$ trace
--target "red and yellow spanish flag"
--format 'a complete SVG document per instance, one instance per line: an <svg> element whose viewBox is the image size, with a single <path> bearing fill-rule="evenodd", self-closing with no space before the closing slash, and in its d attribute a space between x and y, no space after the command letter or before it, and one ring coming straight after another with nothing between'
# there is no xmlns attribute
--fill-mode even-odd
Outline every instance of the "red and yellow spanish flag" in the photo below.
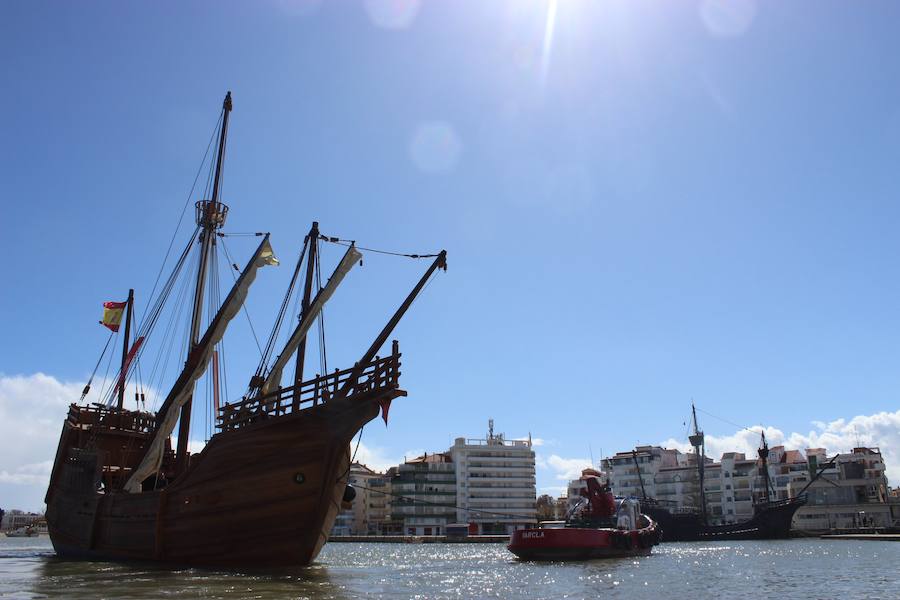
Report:
<svg viewBox="0 0 900 600"><path fill-rule="evenodd" d="M103 302L103 316L101 322L99 323L114 332L118 332L122 319L124 310L127 305L127 302Z"/></svg>

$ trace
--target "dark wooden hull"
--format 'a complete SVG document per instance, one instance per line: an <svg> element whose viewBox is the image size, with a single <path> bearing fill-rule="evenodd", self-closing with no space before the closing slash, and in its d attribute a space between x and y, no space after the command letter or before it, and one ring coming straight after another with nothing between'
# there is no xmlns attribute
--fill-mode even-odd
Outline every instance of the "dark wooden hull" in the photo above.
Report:
<svg viewBox="0 0 900 600"><path fill-rule="evenodd" d="M790 537L791 522L795 512L805 504L805 498L797 498L786 501L775 502L759 507L751 519L737 523L721 525L704 525L700 515L694 513L674 514L665 508L648 504L642 504L642 510L659 523L663 533L662 541L667 542L693 541L786 539Z"/></svg>
<svg viewBox="0 0 900 600"><path fill-rule="evenodd" d="M89 460L78 462L67 458L65 426L48 494L47 523L53 545L59 556L90 559L150 561L221 568L279 568L310 564L322 549L339 509L349 470L349 443L361 427L379 414L378 398L375 394L332 402L262 421L214 436L202 452L192 457L189 469L164 489L133 494L123 492L99 493L95 490L99 467L91 467Z"/></svg>

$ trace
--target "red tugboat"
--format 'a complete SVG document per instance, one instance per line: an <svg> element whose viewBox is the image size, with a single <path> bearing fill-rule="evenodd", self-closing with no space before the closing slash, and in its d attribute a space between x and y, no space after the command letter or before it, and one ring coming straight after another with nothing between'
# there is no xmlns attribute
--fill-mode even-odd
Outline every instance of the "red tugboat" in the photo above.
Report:
<svg viewBox="0 0 900 600"><path fill-rule="evenodd" d="M640 503L634 499L615 499L607 483L601 485L597 471L587 470L582 474L588 489L582 491L583 498L572 510L565 521L542 522L538 528L518 530L512 533L508 549L522 560L578 560L602 558L617 558L650 555L652 546L660 542L661 532L654 521L640 512Z"/></svg>

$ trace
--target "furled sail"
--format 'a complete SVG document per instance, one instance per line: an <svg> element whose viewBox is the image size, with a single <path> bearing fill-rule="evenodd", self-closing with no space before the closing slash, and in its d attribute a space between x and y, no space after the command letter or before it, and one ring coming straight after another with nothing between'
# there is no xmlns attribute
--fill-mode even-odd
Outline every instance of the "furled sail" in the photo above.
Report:
<svg viewBox="0 0 900 600"><path fill-rule="evenodd" d="M260 389L260 395L265 395L280 386L283 370L292 354L297 350L319 313L348 273L358 262L363 255L351 244L324 288L318 293L294 331L266 377Z"/></svg>
<svg viewBox="0 0 900 600"><path fill-rule="evenodd" d="M205 373L214 347L222 338L229 323L240 309L259 268L266 265L277 265L267 234L226 298L204 335L192 351L184 368L157 414L157 428L155 436L142 461L125 485L126 491L133 493L141 492L141 483L148 477L157 472L161 464L165 441L172 433L180 415L180 409L192 396L195 382Z"/></svg>

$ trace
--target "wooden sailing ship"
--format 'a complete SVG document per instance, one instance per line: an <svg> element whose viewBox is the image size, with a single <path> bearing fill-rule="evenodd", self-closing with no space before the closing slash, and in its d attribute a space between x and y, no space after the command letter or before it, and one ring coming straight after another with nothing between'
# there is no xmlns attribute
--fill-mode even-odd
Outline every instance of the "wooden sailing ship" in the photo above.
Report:
<svg viewBox="0 0 900 600"><path fill-rule="evenodd" d="M697 423L696 410L692 405L693 433L688 439L695 450L700 505L699 509L679 507L675 504L647 497L636 453L631 451L642 490L642 510L659 523L663 533L663 541L672 542L690 541L786 539L790 537L792 519L797 510L806 504L807 499L804 493L809 484L795 497L773 500L774 492L768 469L769 449L763 432L758 455L758 475L763 481L764 495L753 504L753 516L742 521L713 525L708 522L705 482L705 438ZM824 469L814 477L819 478Z"/></svg>
<svg viewBox="0 0 900 600"><path fill-rule="evenodd" d="M64 423L46 496L48 528L55 551L61 556L88 559L142 560L225 568L302 566L313 561L326 541L346 490L352 437L381 411L386 416L391 400L407 393L399 388L400 352L395 340L386 356L377 356L398 322L436 269L447 269L443 250L358 362L353 367L302 381L306 335L321 309L361 255L352 242L329 282L312 297L312 273L319 234L315 223L303 247L308 256L300 322L271 366L265 356L243 399L218 408L218 430L199 453L188 452L194 384L218 357L214 350L231 318L238 312L258 269L274 261L267 234L201 335L201 318L209 257L229 208L218 199L231 101L229 92L223 105L211 199L196 202L197 233L178 264L193 246L200 249L186 364L156 413L123 408L125 382L140 359L141 336L129 347L132 297L129 293L121 370L109 403L72 404ZM296 372L293 385L281 387L282 372L291 357L296 355ZM152 328L154 304L137 334ZM304 264L301 253L287 297ZM180 424L175 450L169 441L176 423ZM279 325L285 312L286 301L279 315Z"/></svg>

